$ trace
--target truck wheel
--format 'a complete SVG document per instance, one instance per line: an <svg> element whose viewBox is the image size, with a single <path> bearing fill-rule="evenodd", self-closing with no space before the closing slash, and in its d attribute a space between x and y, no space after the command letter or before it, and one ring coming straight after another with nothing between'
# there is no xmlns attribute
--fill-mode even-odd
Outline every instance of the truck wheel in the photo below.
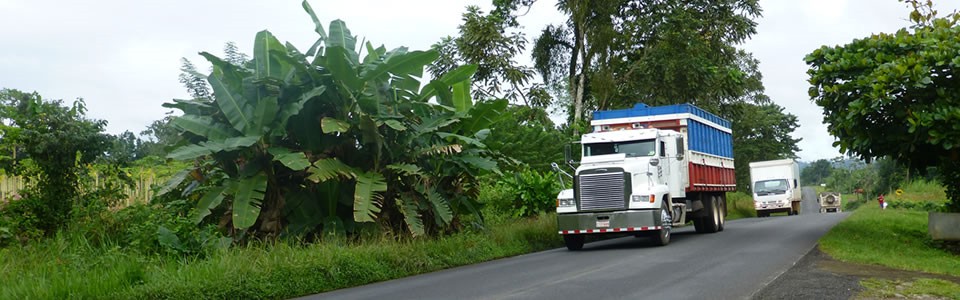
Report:
<svg viewBox="0 0 960 300"><path fill-rule="evenodd" d="M671 236L672 220L666 201L664 201L663 207L661 210L661 229L656 231L656 235L652 237L655 245L660 246L664 246L670 243Z"/></svg>
<svg viewBox="0 0 960 300"><path fill-rule="evenodd" d="M698 233L704 233L705 231L705 218L701 217L697 217L699 218L693 218L693 222L695 230Z"/></svg>
<svg viewBox="0 0 960 300"><path fill-rule="evenodd" d="M718 231L720 226L720 218L721 213L714 196L705 196L702 200L707 215L703 217L693 220L698 233L714 233ZM701 223L699 227L697 223Z"/></svg>
<svg viewBox="0 0 960 300"><path fill-rule="evenodd" d="M820 212L821 214L826 212L826 209L822 208L821 207Z"/></svg>
<svg viewBox="0 0 960 300"><path fill-rule="evenodd" d="M582 250L584 243L584 235L565 235L563 236L566 247L571 251Z"/></svg>
<svg viewBox="0 0 960 300"><path fill-rule="evenodd" d="M725 195L721 196L715 196L716 202L717 200L717 205L719 214L718 215L719 219L718 224L718 231L722 231L724 230L726 211L726 202Z"/></svg>

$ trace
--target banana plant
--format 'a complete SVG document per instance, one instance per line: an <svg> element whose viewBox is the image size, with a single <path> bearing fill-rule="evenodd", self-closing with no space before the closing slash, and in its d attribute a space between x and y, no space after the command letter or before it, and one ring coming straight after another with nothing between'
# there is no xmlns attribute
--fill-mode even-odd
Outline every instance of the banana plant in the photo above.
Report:
<svg viewBox="0 0 960 300"><path fill-rule="evenodd" d="M459 213L479 213L471 197L476 192L472 183L481 172L497 172L497 167L482 142L506 104L505 100L473 104L469 82L477 67L465 66L422 85L420 81L424 67L438 58L437 51L409 51L405 46L390 50L367 42L360 45L342 20L329 23L329 34L322 25L306 0L302 6L313 21L319 38L304 54L289 43L281 44L268 30L257 33L251 62L239 67L206 52L200 53L214 66L208 80L214 92L214 100L178 100L164 105L184 111L172 121L184 137L182 145L168 154L169 159L213 161L217 167L194 171L196 182L215 177L207 185L197 203L197 219L202 222L214 208L227 204L233 228L243 229L254 227L263 233L278 233L289 225L288 231L307 232L312 230L343 231L358 223L402 219L405 229L415 235L436 232L454 223Z"/></svg>

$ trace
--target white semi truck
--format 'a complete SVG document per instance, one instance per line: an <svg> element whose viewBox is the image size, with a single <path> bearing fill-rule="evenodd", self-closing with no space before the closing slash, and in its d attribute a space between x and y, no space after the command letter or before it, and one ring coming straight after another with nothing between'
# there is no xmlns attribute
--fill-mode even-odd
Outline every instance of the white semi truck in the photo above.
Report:
<svg viewBox="0 0 960 300"><path fill-rule="evenodd" d="M799 180L800 174L797 162L791 159L780 159L782 160L760 161L749 163L753 199L758 217L767 217L772 213L785 212L789 215L799 214L801 206L801 188Z"/></svg>
<svg viewBox="0 0 960 300"><path fill-rule="evenodd" d="M582 155L573 175L573 188L561 191L557 198L557 214L559 231L569 250L581 250L587 235L622 235L651 236L658 245L667 245L670 240L671 228L692 220L697 232L712 233L723 230L726 213L726 192L736 190L730 122L689 104L650 107L639 103L631 109L594 112L591 124L593 131L581 136Z"/></svg>

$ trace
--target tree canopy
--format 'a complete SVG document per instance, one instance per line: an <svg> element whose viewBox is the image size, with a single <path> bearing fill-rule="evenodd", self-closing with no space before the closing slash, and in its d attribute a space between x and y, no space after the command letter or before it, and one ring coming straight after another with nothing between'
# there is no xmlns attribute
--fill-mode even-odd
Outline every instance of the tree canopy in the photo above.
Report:
<svg viewBox="0 0 960 300"><path fill-rule="evenodd" d="M960 69L960 26L956 25L956 15L935 19L929 10L924 14L914 1L915 12L910 17L918 24L910 28L904 28L892 34L882 33L855 40L850 43L833 47L824 46L810 53L805 59L809 66L810 98L824 110L824 121L830 133L838 139L834 145L840 147L841 151L868 160L888 156L915 169L939 165L951 204L950 210L960 211L960 126L960 83L957 79Z"/></svg>

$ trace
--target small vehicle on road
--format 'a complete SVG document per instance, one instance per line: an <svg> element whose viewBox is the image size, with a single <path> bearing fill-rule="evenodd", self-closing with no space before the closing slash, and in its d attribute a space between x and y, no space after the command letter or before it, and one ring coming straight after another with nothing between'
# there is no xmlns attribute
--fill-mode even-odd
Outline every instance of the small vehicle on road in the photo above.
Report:
<svg viewBox="0 0 960 300"><path fill-rule="evenodd" d="M841 194L838 192L823 192L818 194L818 202L820 206L820 213L833 212L842 212L841 201Z"/></svg>
<svg viewBox="0 0 960 300"><path fill-rule="evenodd" d="M799 182L799 170L798 163L791 159L781 159L783 160L759 161L749 163L753 199L758 217L767 217L772 213L785 212L789 215L796 215L800 213L801 199L801 186Z"/></svg>

